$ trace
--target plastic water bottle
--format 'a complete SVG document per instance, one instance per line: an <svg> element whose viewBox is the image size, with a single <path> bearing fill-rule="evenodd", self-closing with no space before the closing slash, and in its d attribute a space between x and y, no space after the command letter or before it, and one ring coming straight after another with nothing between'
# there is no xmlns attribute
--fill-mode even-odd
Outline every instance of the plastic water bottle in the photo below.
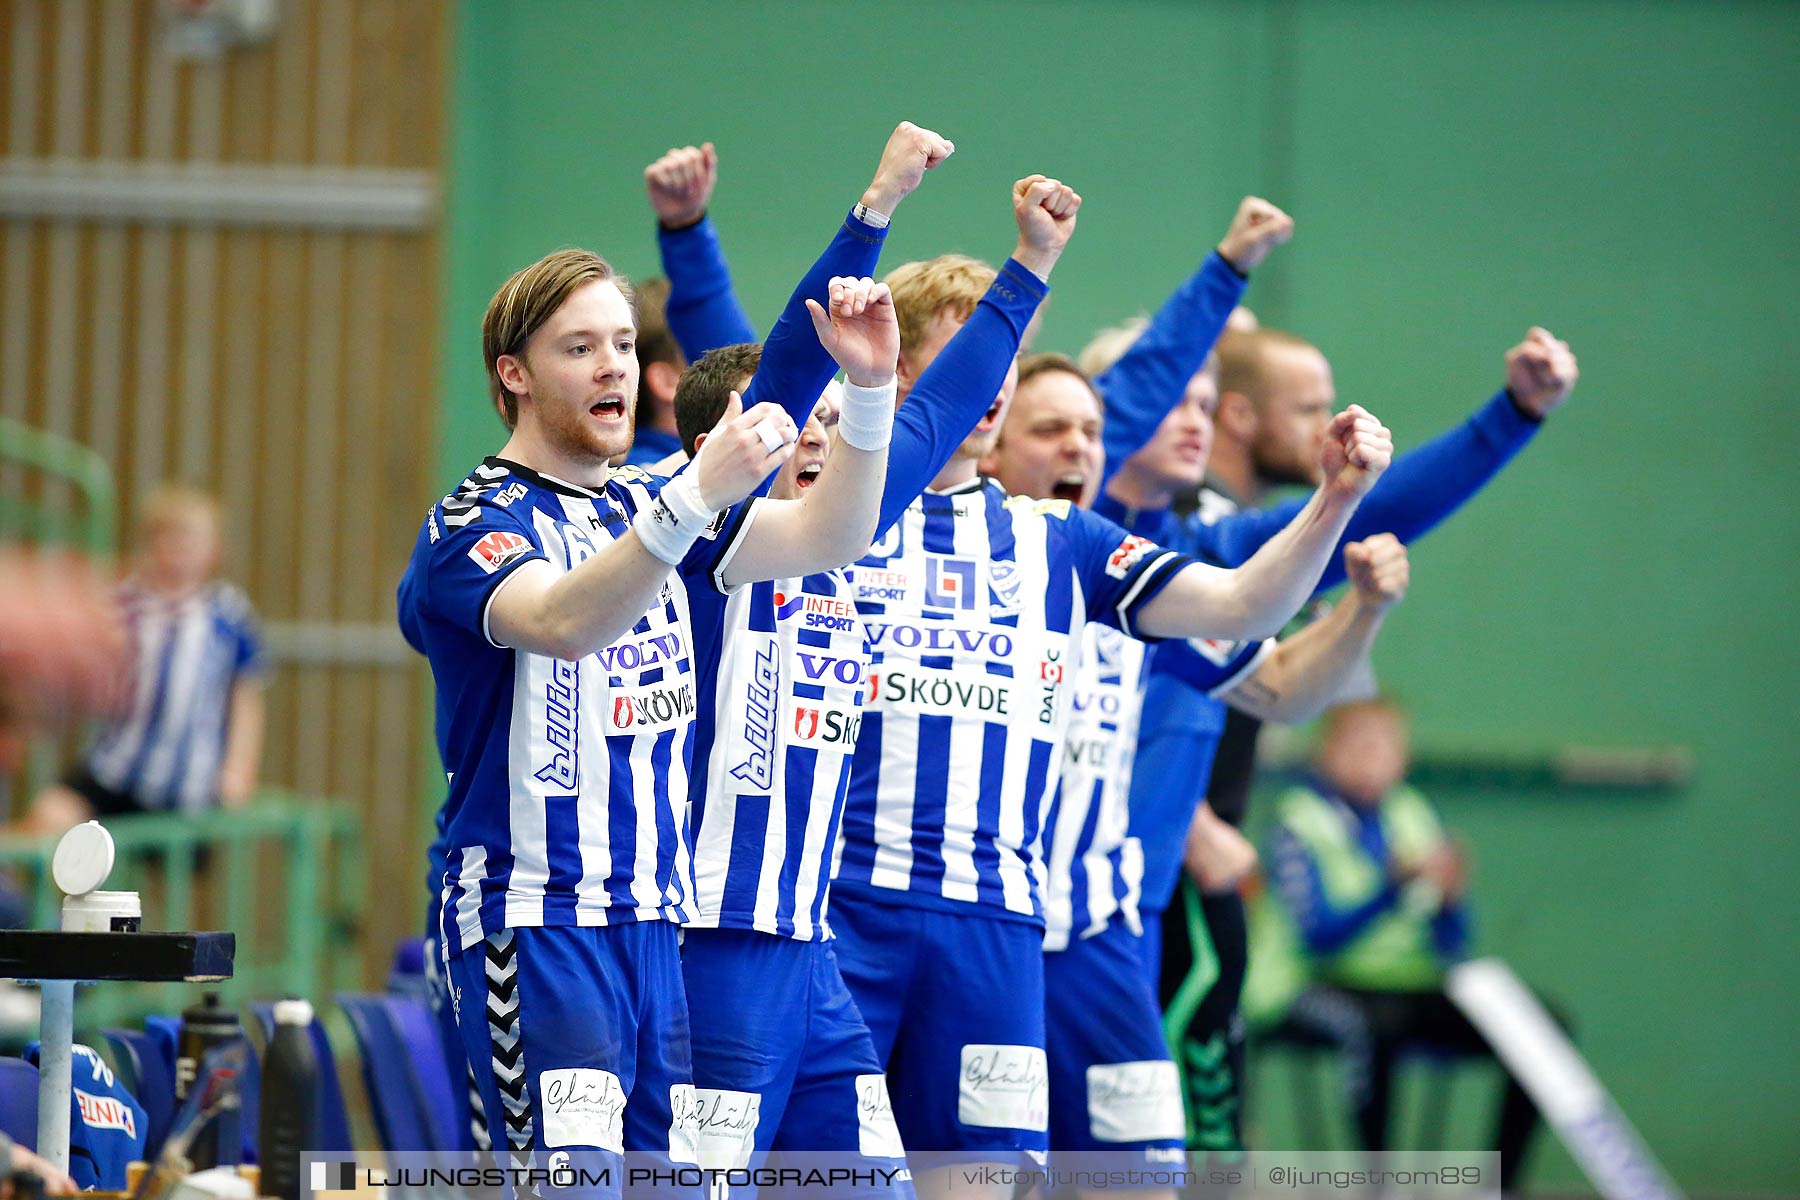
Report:
<svg viewBox="0 0 1800 1200"><path fill-rule="evenodd" d="M204 993L201 1002L184 1010L179 1036L174 1084L177 1107L187 1099L207 1054L215 1048L235 1042L243 1036L241 1026L235 1013L221 1004L219 992ZM240 1160L239 1127L234 1119L216 1121L197 1136L190 1147L188 1155L196 1171L223 1164L234 1164Z"/></svg>
<svg viewBox="0 0 1800 1200"><path fill-rule="evenodd" d="M320 1070L310 1035L314 1009L303 999L289 999L278 1002L274 1007L275 1028L263 1069L259 1137L261 1195L286 1200L299 1200L302 1192L300 1153L317 1149L316 1122Z"/></svg>

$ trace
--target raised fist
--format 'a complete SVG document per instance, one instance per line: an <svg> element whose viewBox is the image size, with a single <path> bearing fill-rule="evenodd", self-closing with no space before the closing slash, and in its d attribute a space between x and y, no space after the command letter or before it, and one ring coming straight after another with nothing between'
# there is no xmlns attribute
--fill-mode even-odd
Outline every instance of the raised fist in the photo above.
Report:
<svg viewBox="0 0 1800 1200"><path fill-rule="evenodd" d="M697 147L673 148L646 168L644 177L649 198L659 222L666 227L677 228L695 223L704 215L717 181L717 155L713 144L709 142Z"/></svg>
<svg viewBox="0 0 1800 1200"><path fill-rule="evenodd" d="M799 435L792 419L779 405L765 401L745 412L740 394L733 389L720 420L700 444L693 464L703 505L716 512L738 502L794 453Z"/></svg>
<svg viewBox="0 0 1800 1200"><path fill-rule="evenodd" d="M1528 332L1524 341L1506 354L1507 388L1521 408L1540 419L1556 409L1567 399L1578 378L1577 361L1567 343L1556 338L1548 330L1534 326Z"/></svg>
<svg viewBox="0 0 1800 1200"><path fill-rule="evenodd" d="M868 278L839 277L831 279L828 292L829 311L809 297L806 302L821 343L845 372L850 382L864 388L884 386L895 374L900 341L896 315L888 286Z"/></svg>
<svg viewBox="0 0 1800 1200"><path fill-rule="evenodd" d="M1326 432L1322 460L1324 486L1350 498L1359 498L1369 491L1391 460L1393 448L1390 431L1363 408L1354 404L1335 416Z"/></svg>
<svg viewBox="0 0 1800 1200"><path fill-rule="evenodd" d="M1408 587L1410 575L1408 555L1404 546L1393 534L1381 533L1344 547L1344 556L1348 577L1360 601L1375 611L1385 611L1401 601Z"/></svg>
<svg viewBox="0 0 1800 1200"><path fill-rule="evenodd" d="M1230 226L1217 248L1221 255L1241 272L1247 274L1261 264L1273 248L1288 241L1294 233L1294 220L1283 211L1267 201L1254 196L1247 196L1242 200Z"/></svg>
<svg viewBox="0 0 1800 1200"><path fill-rule="evenodd" d="M1012 193L1015 218L1020 232L1020 242L1014 258L1045 280L1074 232L1076 216L1082 202L1080 195L1062 182L1039 175L1031 175L1014 183Z"/></svg>
<svg viewBox="0 0 1800 1200"><path fill-rule="evenodd" d="M891 217L902 200L919 186L926 171L940 164L954 152L954 143L932 131L904 121L896 127L885 146L873 180L861 200L866 207Z"/></svg>

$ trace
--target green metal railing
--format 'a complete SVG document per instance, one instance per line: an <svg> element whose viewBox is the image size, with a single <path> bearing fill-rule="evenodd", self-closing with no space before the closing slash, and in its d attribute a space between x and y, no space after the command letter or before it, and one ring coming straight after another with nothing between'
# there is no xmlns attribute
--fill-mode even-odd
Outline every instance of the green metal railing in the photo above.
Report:
<svg viewBox="0 0 1800 1200"><path fill-rule="evenodd" d="M56 543L79 547L95 557L110 557L115 547L116 492L112 474L104 459L90 447L0 416L0 459L41 473L48 479L61 481L81 496L83 512L73 514L44 500L35 500L22 495L0 493L0 540L36 543Z"/></svg>
<svg viewBox="0 0 1800 1200"><path fill-rule="evenodd" d="M143 902L143 929L224 928L238 935L234 977L216 986L229 1006L241 1007L251 1000L293 993L320 1002L338 991L359 987L360 956L354 945L363 915L363 841L358 817L346 804L266 790L248 808L193 814L152 814L105 822L117 848L116 864L106 889L138 891ZM84 1027L128 1024L151 1012L176 1012L192 1000L192 990L176 984L145 985L102 983L83 989L76 1017ZM48 872L56 838L0 837L0 871L28 889L36 928L57 928L62 898Z"/></svg>

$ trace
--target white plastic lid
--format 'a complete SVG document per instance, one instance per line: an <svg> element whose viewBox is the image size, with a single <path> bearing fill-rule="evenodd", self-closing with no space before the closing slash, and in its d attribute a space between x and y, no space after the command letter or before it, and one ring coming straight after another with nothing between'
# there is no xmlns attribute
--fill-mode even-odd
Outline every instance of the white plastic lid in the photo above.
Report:
<svg viewBox="0 0 1800 1200"><path fill-rule="evenodd" d="M53 878L61 891L70 896L81 896L93 891L104 883L112 870L115 859L114 843L108 831L96 821L88 821L69 830L60 841L54 853L52 865Z"/></svg>
<svg viewBox="0 0 1800 1200"><path fill-rule="evenodd" d="M275 1002L273 1016L277 1025L290 1025L307 1026L314 1021L314 1010L307 1000L296 998L290 998Z"/></svg>

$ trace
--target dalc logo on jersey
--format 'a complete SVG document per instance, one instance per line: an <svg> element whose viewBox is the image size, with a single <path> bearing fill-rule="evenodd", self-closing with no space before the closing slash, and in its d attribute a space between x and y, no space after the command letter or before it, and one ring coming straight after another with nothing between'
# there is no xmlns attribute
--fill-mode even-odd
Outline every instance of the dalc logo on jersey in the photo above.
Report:
<svg viewBox="0 0 1800 1200"><path fill-rule="evenodd" d="M469 550L469 556L484 572L490 575L532 551L532 544L527 538L515 533L496 530L485 535Z"/></svg>
<svg viewBox="0 0 1800 1200"><path fill-rule="evenodd" d="M1118 579L1124 579L1140 560L1157 548L1156 544L1149 539L1135 535L1128 535L1110 555L1105 569L1108 576Z"/></svg>

